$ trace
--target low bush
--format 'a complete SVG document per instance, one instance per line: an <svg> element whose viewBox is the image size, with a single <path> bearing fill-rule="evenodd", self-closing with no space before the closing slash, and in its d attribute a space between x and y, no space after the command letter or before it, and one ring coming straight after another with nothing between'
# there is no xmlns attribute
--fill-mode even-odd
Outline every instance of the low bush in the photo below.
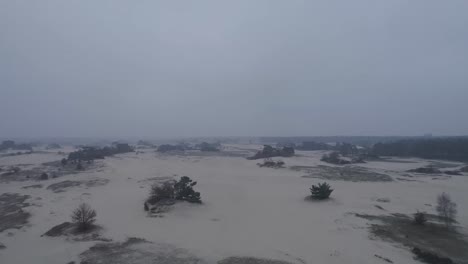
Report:
<svg viewBox="0 0 468 264"><path fill-rule="evenodd" d="M156 184L152 185L150 193L150 198L146 201L151 204L154 204L163 200L174 199L175 192L174 189L174 182L166 182L161 185L162 184Z"/></svg>
<svg viewBox="0 0 468 264"><path fill-rule="evenodd" d="M47 180L49 178L48 174L44 172L44 173L41 174L40 177L41 180Z"/></svg>
<svg viewBox="0 0 468 264"><path fill-rule="evenodd" d="M258 166L261 167L277 168L281 168L284 167L285 163L285 162L281 160L275 161L269 158L266 159L262 162L264 163L257 163Z"/></svg>

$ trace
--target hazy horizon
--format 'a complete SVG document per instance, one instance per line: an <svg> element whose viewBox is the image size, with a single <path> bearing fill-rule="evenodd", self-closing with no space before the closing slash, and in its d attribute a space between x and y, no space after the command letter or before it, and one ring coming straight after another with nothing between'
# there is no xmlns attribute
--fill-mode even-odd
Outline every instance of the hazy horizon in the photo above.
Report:
<svg viewBox="0 0 468 264"><path fill-rule="evenodd" d="M420 136L429 132L436 136L468 135L468 123L463 121L463 113L468 113L468 30L468 1L340 1L207 1L185 2L163 1L46 1L1 1L0 9L0 138L50 138L54 137L103 138L155 138L273 136L320 136L343 135L368 136Z"/></svg>

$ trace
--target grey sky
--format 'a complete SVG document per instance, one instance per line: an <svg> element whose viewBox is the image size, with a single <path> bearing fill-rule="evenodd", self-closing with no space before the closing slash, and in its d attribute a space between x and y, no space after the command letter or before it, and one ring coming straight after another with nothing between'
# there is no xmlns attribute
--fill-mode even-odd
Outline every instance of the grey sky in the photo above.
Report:
<svg viewBox="0 0 468 264"><path fill-rule="evenodd" d="M0 2L0 137L69 136L132 136L153 137L186 136L327 135L418 135L428 132L447 135L468 134L468 102L468 0L415 0L321 1L262 1L258 0L238 1L62 1L38 1L4 0Z"/></svg>

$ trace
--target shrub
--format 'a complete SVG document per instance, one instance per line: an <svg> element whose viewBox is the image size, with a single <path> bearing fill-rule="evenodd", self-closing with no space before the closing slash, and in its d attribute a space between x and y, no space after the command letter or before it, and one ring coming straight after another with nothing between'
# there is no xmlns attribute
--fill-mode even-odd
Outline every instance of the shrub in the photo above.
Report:
<svg viewBox="0 0 468 264"><path fill-rule="evenodd" d="M426 221L427 223L426 214L423 212L419 212L418 210L418 212L414 214L414 219L413 217L414 224L419 225L425 225Z"/></svg>
<svg viewBox="0 0 468 264"><path fill-rule="evenodd" d="M40 177L41 180L47 180L49 178L47 172L46 174L45 172L41 174Z"/></svg>
<svg viewBox="0 0 468 264"><path fill-rule="evenodd" d="M79 231L85 231L92 227L92 226L96 219L96 211L91 208L88 204L84 203L81 203L73 212L71 216L72 222L76 224Z"/></svg>
<svg viewBox="0 0 468 264"><path fill-rule="evenodd" d="M193 190L193 186L194 186L198 183L193 181L187 176L182 176L181 179L174 184L175 195L175 199L187 201L193 203L201 203L200 193Z"/></svg>
<svg viewBox="0 0 468 264"><path fill-rule="evenodd" d="M333 189L331 189L330 185L325 182L323 183L319 183L318 186L312 185L312 187L310 189L312 196L312 198L321 200L329 198L330 195L333 191Z"/></svg>
<svg viewBox="0 0 468 264"><path fill-rule="evenodd" d="M80 163L82 162L78 162L76 168L76 170L83 170L84 169L82 164Z"/></svg>
<svg viewBox="0 0 468 264"><path fill-rule="evenodd" d="M264 163L258 163L256 164L260 167L279 168L282 168L284 166L285 162L281 160L275 161L270 158L266 158L263 162Z"/></svg>
<svg viewBox="0 0 468 264"><path fill-rule="evenodd" d="M154 204L160 201L170 199L174 199L174 192L175 194L174 187L174 183L172 182L166 182L161 185L162 184L156 184L152 185L150 193L150 197L147 201L148 203L153 204Z"/></svg>
<svg viewBox="0 0 468 264"><path fill-rule="evenodd" d="M437 201L437 205L436 209L439 215L445 222L447 226L449 226L456 216L457 212L456 206L457 206L455 202L452 202L452 201L449 195L444 192L438 196Z"/></svg>
<svg viewBox="0 0 468 264"><path fill-rule="evenodd" d="M64 157L61 161L61 164L62 166L66 166L68 164L68 160L65 158Z"/></svg>

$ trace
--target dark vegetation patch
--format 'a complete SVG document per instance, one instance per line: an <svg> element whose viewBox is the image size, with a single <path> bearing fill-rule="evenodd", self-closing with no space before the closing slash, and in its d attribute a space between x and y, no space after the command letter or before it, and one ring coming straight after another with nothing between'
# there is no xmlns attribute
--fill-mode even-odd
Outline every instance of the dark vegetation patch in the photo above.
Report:
<svg viewBox="0 0 468 264"><path fill-rule="evenodd" d="M394 181L391 177L387 175L371 171L368 169L363 167L353 166L334 167L328 166L319 165L317 166L295 166L289 167L293 170L307 172L305 173L309 174L302 177L309 178L318 178L330 180L340 180L357 182L364 181L379 182L383 182Z"/></svg>
<svg viewBox="0 0 468 264"><path fill-rule="evenodd" d="M11 140L4 140L0 145L0 151L11 149L12 150L26 150L31 151L33 150L32 145L32 144L27 143L23 143L17 144L15 141Z"/></svg>
<svg viewBox="0 0 468 264"><path fill-rule="evenodd" d="M281 160L275 161L269 158L266 159L262 162L264 163L258 163L256 164L260 167L277 168L283 168L285 164L285 162Z"/></svg>
<svg viewBox="0 0 468 264"><path fill-rule="evenodd" d="M430 166L426 167L422 167L414 169L411 169L407 171L409 172L425 174L441 174L442 172L438 169L434 167Z"/></svg>
<svg viewBox="0 0 468 264"><path fill-rule="evenodd" d="M439 221L437 217L427 214L427 222L423 225L416 225L413 218L402 214L380 215L379 216L362 214L356 214L356 216L372 221L369 229L372 235L383 240L399 243L407 247L412 248L416 247L424 251L428 251L438 255L444 258L451 258L455 263L464 264L468 263L468 243L465 236L455 228L448 228Z"/></svg>
<svg viewBox="0 0 468 264"><path fill-rule="evenodd" d="M340 165L351 164L351 161L340 158L340 154L337 152L332 152L328 154L324 154L321 158L321 161L333 164Z"/></svg>
<svg viewBox="0 0 468 264"><path fill-rule="evenodd" d="M468 166L465 166L461 168L460 171L463 172L468 172Z"/></svg>
<svg viewBox="0 0 468 264"><path fill-rule="evenodd" d="M41 236L56 237L64 237L69 238L74 241L111 241L108 239L104 238L100 235L101 227L96 225L93 225L88 229L84 231L80 230L79 226L75 223L68 222L64 222L64 223L57 225L53 227Z"/></svg>
<svg viewBox="0 0 468 264"><path fill-rule="evenodd" d="M202 264L206 262L203 261L184 249L177 248L171 245L165 244L158 244L149 242L143 239L135 238L129 238L128 240L122 243L100 243L90 248L81 254L80 253L81 264L148 264L152 263L165 264Z"/></svg>
<svg viewBox="0 0 468 264"><path fill-rule="evenodd" d="M41 188L44 186L41 184L37 184L33 185L23 186L22 189L34 189Z"/></svg>
<svg viewBox="0 0 468 264"><path fill-rule="evenodd" d="M251 257L228 257L228 258L218 261L218 264L293 264L290 262L288 262L280 260L266 259Z"/></svg>
<svg viewBox="0 0 468 264"><path fill-rule="evenodd" d="M97 179L78 181L67 180L59 182L49 185L46 189L50 190L56 193L64 192L68 189L74 187L82 186L89 187L99 186L107 184L110 180L106 179L97 178Z"/></svg>
<svg viewBox="0 0 468 264"><path fill-rule="evenodd" d="M446 137L442 138L418 139L408 139L385 143L378 143L373 146L372 153L381 156L391 156L414 157L418 157L428 159L453 160L456 161L468 161L468 137Z"/></svg>
<svg viewBox="0 0 468 264"><path fill-rule="evenodd" d="M157 152L163 152L161 153L170 152L178 151L182 152L186 150L187 148L183 145L176 145L164 144L162 145L161 145L157 148Z"/></svg>
<svg viewBox="0 0 468 264"><path fill-rule="evenodd" d="M4 193L0 195L0 232L12 228L18 229L22 227L27 224L29 219L31 215L29 212L25 212L22 208L29 206L30 204L24 202L31 196L14 193Z"/></svg>
<svg viewBox="0 0 468 264"><path fill-rule="evenodd" d="M0 182L16 181L39 180L47 180L53 178L57 178L65 175L76 174L85 171L97 170L99 168L103 166L103 163L94 161L79 163L79 168L77 163L67 162L63 163L62 161L58 160L51 162L46 162L36 167L24 169L18 165L9 167L0 172Z"/></svg>
<svg viewBox="0 0 468 264"><path fill-rule="evenodd" d="M91 161L98 159L104 159L105 157L112 156L116 154L134 152L134 148L124 143L118 143L111 146L107 146L102 148L94 147L88 147L90 146L82 147L79 151L71 152L68 156L68 161L77 163Z"/></svg>
<svg viewBox="0 0 468 264"><path fill-rule="evenodd" d="M264 145L263 149L262 150L257 152L254 156L249 157L246 159L253 160L258 159L262 159L276 157L290 157L294 156L295 153L294 148L290 147L284 147L280 149L272 147L273 146L268 145Z"/></svg>
<svg viewBox="0 0 468 264"><path fill-rule="evenodd" d="M454 176L459 176L464 175L459 171L453 170L451 171L444 171L444 174Z"/></svg>
<svg viewBox="0 0 468 264"><path fill-rule="evenodd" d="M200 151L215 152L220 151L221 145L220 143L212 143L202 142L202 143L197 146L197 147Z"/></svg>
<svg viewBox="0 0 468 264"><path fill-rule="evenodd" d="M149 212L153 216L161 216L158 214L168 211L173 204L178 201L186 201L190 203L202 203L200 193L195 191L193 187L198 183L186 176L182 176L178 182L173 180L162 183L156 183L152 185L149 198L145 201L144 206L144 210Z"/></svg>

